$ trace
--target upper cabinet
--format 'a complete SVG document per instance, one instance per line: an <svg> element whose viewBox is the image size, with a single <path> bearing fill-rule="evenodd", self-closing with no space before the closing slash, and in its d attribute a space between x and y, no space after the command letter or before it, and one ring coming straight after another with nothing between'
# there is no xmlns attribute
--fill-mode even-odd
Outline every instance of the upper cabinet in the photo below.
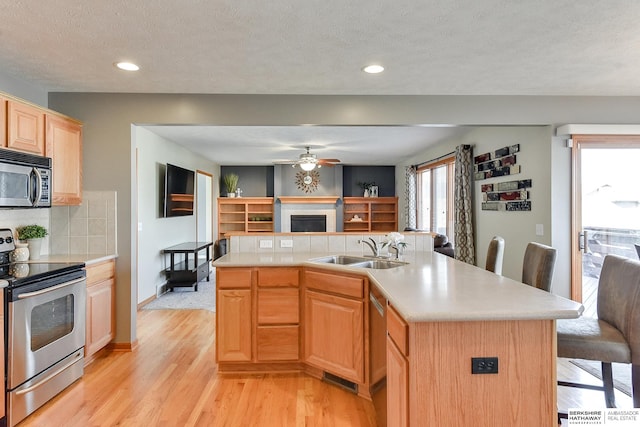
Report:
<svg viewBox="0 0 640 427"><path fill-rule="evenodd" d="M44 122L45 113L42 109L14 100L7 100L6 130L7 134L6 147L20 151L27 152L38 155L45 155Z"/></svg>
<svg viewBox="0 0 640 427"><path fill-rule="evenodd" d="M75 120L47 109L23 101L8 94L0 93L0 147L18 151L52 158L52 202L53 206L70 205L80 205L82 201L82 124Z"/></svg>
<svg viewBox="0 0 640 427"><path fill-rule="evenodd" d="M52 188L53 192L52 199L53 205L80 205L82 200L82 128L81 124L71 119L51 114L46 114L46 156L52 158L53 180Z"/></svg>

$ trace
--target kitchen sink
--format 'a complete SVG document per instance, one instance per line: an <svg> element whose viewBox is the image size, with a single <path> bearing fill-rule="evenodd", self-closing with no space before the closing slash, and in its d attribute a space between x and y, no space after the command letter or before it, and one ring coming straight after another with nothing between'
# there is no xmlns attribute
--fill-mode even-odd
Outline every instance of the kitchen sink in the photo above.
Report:
<svg viewBox="0 0 640 427"><path fill-rule="evenodd" d="M404 262L385 259L375 259L364 257L341 255L335 255L312 259L309 261L316 262L343 265L353 267L357 267L375 269L388 269L402 266L408 264Z"/></svg>
<svg viewBox="0 0 640 427"><path fill-rule="evenodd" d="M311 261L316 262L336 264L344 265L348 265L352 264L359 263L366 261L367 259L363 257L352 256L340 255L334 255L330 256L312 259Z"/></svg>
<svg viewBox="0 0 640 427"><path fill-rule="evenodd" d="M374 269L387 269L402 266L407 264L406 262L387 260L374 259L376 260L367 260L359 263L351 264L351 266L355 266L360 267Z"/></svg>

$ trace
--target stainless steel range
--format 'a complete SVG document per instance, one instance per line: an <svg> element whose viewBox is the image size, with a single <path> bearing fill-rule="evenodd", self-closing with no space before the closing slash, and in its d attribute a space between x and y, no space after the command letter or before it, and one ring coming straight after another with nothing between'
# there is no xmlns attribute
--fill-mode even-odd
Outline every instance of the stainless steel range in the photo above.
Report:
<svg viewBox="0 0 640 427"><path fill-rule="evenodd" d="M7 282L5 293L5 313L7 386L7 424L12 427L83 375L84 358L86 293L86 275L83 263L9 263L9 254L15 247L10 229L0 229L0 279Z"/></svg>

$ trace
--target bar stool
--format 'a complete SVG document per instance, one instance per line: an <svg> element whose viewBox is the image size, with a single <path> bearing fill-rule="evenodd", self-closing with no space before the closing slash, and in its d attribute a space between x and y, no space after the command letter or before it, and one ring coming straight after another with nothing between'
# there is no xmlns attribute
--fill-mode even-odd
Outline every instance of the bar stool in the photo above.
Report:
<svg viewBox="0 0 640 427"><path fill-rule="evenodd" d="M492 272L502 276L502 270L504 250L505 243L503 238L499 236L494 236L490 242L488 248L485 269Z"/></svg>
<svg viewBox="0 0 640 427"><path fill-rule="evenodd" d="M532 242L527 245L524 257L522 275L522 282L526 284L537 288L549 292L551 288L556 255L556 249L536 242Z"/></svg>
<svg viewBox="0 0 640 427"><path fill-rule="evenodd" d="M632 395L634 407L640 408L640 261L613 255L607 255L604 260L599 281L597 299L597 318L582 317L575 319L557 319L557 353L558 357L601 361L603 386L596 386L570 382L558 381L558 385L598 390L604 391L606 407L615 407L615 400L612 370L612 362L632 364ZM562 418L567 414L561 414Z"/></svg>

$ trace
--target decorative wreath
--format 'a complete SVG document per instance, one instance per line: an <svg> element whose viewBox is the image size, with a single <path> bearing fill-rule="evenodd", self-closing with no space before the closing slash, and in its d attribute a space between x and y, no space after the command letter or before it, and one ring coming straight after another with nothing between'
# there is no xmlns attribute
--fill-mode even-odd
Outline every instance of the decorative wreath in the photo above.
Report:
<svg viewBox="0 0 640 427"><path fill-rule="evenodd" d="M298 188L306 193L311 193L317 190L320 176L318 170L313 170L308 172L304 171L300 171L296 173L296 179L295 181Z"/></svg>

